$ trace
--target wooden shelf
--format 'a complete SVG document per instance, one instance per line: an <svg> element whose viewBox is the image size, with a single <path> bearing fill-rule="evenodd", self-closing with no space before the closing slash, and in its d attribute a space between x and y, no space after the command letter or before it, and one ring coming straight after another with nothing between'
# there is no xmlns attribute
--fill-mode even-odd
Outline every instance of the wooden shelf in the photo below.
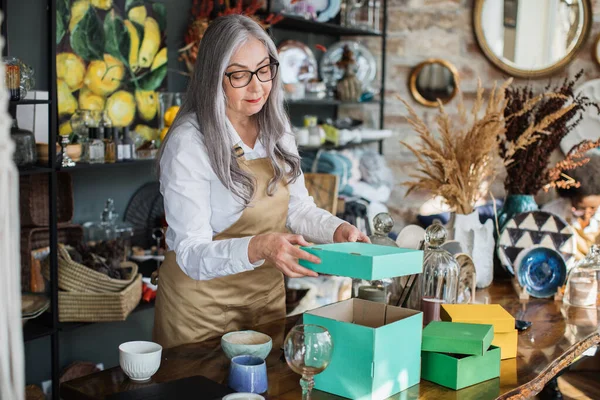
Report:
<svg viewBox="0 0 600 400"><path fill-rule="evenodd" d="M24 342L26 342L51 335L56 332L56 330L43 324L39 317L28 321L23 328L23 336Z"/></svg>
<svg viewBox="0 0 600 400"><path fill-rule="evenodd" d="M371 30L351 27L347 27L332 23L326 23L304 19L303 17L291 16L284 16L284 19L271 27L271 29L291 30L296 31L315 33L340 36L383 36L382 32Z"/></svg>

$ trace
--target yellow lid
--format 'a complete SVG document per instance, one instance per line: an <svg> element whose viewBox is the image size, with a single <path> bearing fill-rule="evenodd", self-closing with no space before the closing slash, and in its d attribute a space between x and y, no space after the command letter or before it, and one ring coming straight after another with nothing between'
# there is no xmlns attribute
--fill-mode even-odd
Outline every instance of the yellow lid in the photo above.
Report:
<svg viewBox="0 0 600 400"><path fill-rule="evenodd" d="M443 321L482 324L490 324L494 326L494 333L515 331L515 318L501 306L497 304L443 304L441 307L440 316Z"/></svg>

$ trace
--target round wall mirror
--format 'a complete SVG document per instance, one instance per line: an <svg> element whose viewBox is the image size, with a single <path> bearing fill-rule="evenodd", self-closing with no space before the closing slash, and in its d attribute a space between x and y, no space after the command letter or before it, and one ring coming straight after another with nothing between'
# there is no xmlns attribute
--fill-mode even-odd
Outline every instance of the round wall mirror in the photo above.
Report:
<svg viewBox="0 0 600 400"><path fill-rule="evenodd" d="M455 67L450 63L446 61L437 59L430 59L421 63L414 68L410 75L409 88L412 95L416 101L425 106L436 107L438 98L444 104L449 102L456 94L458 90L458 73Z"/></svg>
<svg viewBox="0 0 600 400"><path fill-rule="evenodd" d="M487 58L500 69L516 77L527 78L537 78L552 74L564 67L570 62L586 40L592 24L591 0L475 0L473 11L473 24L476 40Z"/></svg>

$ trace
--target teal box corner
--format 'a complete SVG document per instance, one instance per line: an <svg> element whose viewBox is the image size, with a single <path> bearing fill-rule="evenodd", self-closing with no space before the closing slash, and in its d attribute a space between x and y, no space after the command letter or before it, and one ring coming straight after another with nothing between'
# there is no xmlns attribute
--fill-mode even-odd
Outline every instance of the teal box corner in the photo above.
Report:
<svg viewBox="0 0 600 400"><path fill-rule="evenodd" d="M421 365L421 378L449 388L457 390L489 380L500 376L500 358L501 352L499 347L491 346L489 350L482 356L459 355L430 352L422 352Z"/></svg>
<svg viewBox="0 0 600 400"><path fill-rule="evenodd" d="M301 265L314 271L320 273L369 280L376 280L422 273L423 251L362 243L349 243L341 243L300 247L306 251L322 259L320 264L311 263L305 260L300 260Z"/></svg>
<svg viewBox="0 0 600 400"><path fill-rule="evenodd" d="M421 312L355 298L326 306L304 313L303 320L305 324L316 324L328 329L333 339L334 349L331 362L326 369L315 377L315 389L352 399L367 400L383 400L420 382L420 367L422 328L422 316Z"/></svg>
<svg viewBox="0 0 600 400"><path fill-rule="evenodd" d="M439 321L433 321L423 329L422 351L423 351L483 356L490 346L494 337L493 325L477 324L459 323Z"/></svg>

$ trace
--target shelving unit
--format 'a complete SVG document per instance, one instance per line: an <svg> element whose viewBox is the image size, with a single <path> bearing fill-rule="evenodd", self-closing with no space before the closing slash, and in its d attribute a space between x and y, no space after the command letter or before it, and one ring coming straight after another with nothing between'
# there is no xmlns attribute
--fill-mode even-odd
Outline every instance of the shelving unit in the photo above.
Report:
<svg viewBox="0 0 600 400"><path fill-rule="evenodd" d="M43 318L31 320L23 327L23 339L28 342L43 338L50 338L51 358L52 397L59 400L60 349L59 344L59 336L62 331L77 329L78 327L90 325L92 323L59 323L58 318L58 300L57 219L57 173L62 172L99 169L127 168L137 166L151 169L154 165L155 160L139 160L109 164L93 164L79 163L73 168L61 168L57 160L56 152L50 151L48 164L18 170L21 175L46 174L48 178L48 204L50 212L48 224L50 233L49 238L50 253L49 257L51 281L50 285L51 301L50 313L46 313ZM309 35L328 35L339 39L343 36L363 36L378 37L382 39L381 77L381 92L374 100L367 102L344 102L332 99L307 99L285 102L291 113L301 112L301 107L330 109L337 115L337 108L343 106L359 106L365 104L379 104L380 108L379 112L380 128L383 128L385 60L387 17L387 6L384 0L383 5L382 32L339 26L339 17L332 22L324 23L306 20L302 18L289 16L276 25L275 29L291 33L296 32ZM56 51L55 35L56 31L56 0L47 0L46 16L49 29L46 41L49 51L47 66L49 74L49 100L24 100L10 103L11 109L23 105L48 105L48 144L57 143L58 129L58 118L55 57ZM339 149L378 143L380 152L382 152L382 140L370 140L359 143L353 143L343 146L323 146L324 149ZM140 303L133 313L139 312L155 307L153 303ZM11 14L7 6L8 0L0 0L0 7L6 16ZM5 17L2 27L2 36L7 38L7 18ZM9 55L10 51L6 45L3 55ZM300 150L312 151L312 148L304 148Z"/></svg>
<svg viewBox="0 0 600 400"><path fill-rule="evenodd" d="M332 115L337 118L339 106L358 106L368 104L379 104L379 129L383 129L384 121L386 58L387 26L387 0L382 0L381 31L342 26L340 14L330 22L319 22L305 19L297 16L285 15L281 21L271 27L271 33L279 31L297 32L314 39L314 35L322 35L334 37L338 42L343 37L353 36L372 37L381 37L380 81L381 87L380 92L373 100L365 102L343 102L336 99L313 99L287 100L286 105L291 116L297 113L301 106L314 107L332 107ZM311 148L305 147L298 149L302 151L315 151L321 149L328 150L349 148L377 142L379 153L383 155L383 139L367 140L360 143L354 143L342 146L325 145L319 148ZM271 0L267 0L267 9L270 9Z"/></svg>

